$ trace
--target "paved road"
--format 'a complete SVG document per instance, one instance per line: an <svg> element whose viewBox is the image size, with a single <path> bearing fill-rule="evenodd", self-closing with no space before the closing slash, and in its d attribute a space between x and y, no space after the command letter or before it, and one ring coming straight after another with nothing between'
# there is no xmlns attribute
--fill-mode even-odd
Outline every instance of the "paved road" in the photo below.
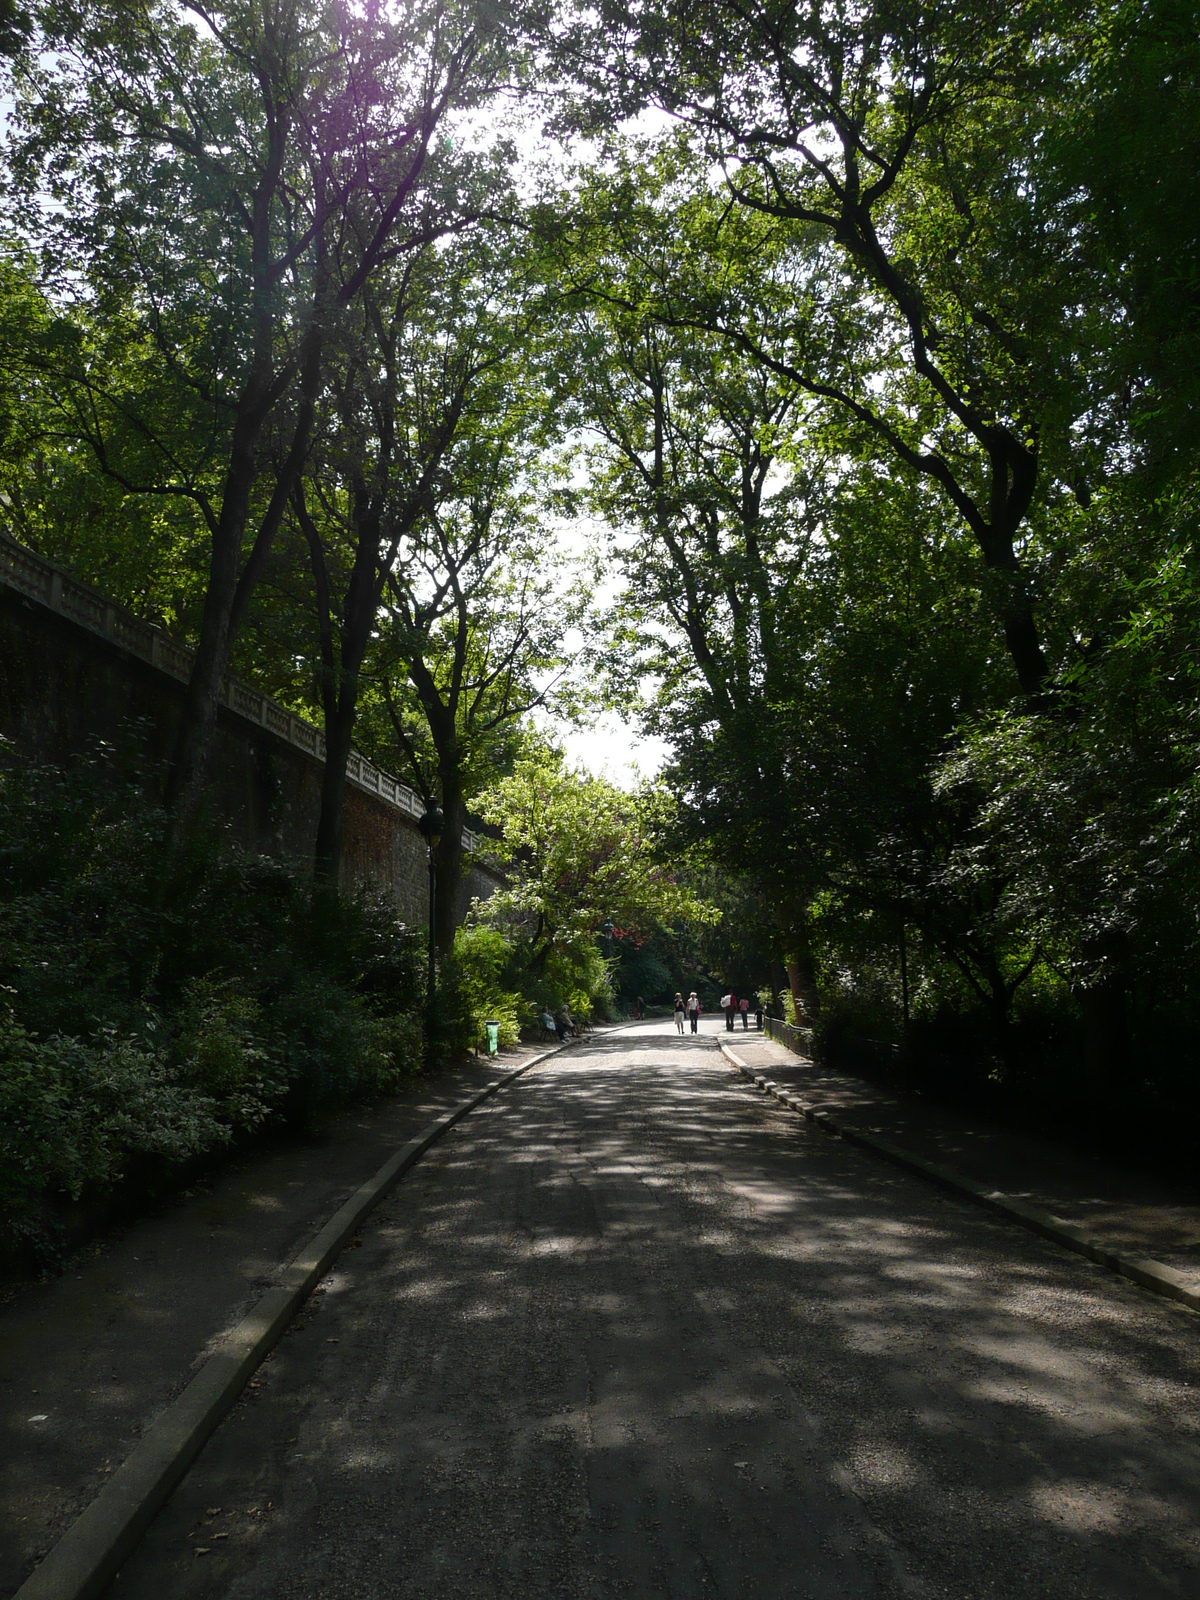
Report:
<svg viewBox="0 0 1200 1600"><path fill-rule="evenodd" d="M118 1597L313 1597L755 1597L1200 1597L1200 1320L821 1134L745 1087L707 1041L643 1029L540 1067L457 1128L397 1190L259 1375L116 1582Z"/></svg>
<svg viewBox="0 0 1200 1600"><path fill-rule="evenodd" d="M331 1117L307 1138L258 1147L209 1172L193 1193L97 1241L94 1258L81 1252L61 1276L27 1286L0 1310L0 1597L13 1596L33 1566L83 1510L166 1404L179 1393L223 1334L232 1329L330 1215L407 1140L497 1077L497 1064L480 1061L424 1076L381 1104L351 1107ZM518 1057L506 1056L501 1071L516 1065Z"/></svg>

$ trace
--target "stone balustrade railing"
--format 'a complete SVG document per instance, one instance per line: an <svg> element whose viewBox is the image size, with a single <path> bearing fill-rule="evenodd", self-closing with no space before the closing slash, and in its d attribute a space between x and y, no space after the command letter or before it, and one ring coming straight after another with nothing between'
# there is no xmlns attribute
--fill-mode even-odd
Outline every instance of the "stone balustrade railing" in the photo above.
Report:
<svg viewBox="0 0 1200 1600"><path fill-rule="evenodd" d="M50 562L8 538L0 536L0 582L185 683L190 675L193 653L157 627L142 620ZM323 763L326 755L325 737L314 724L283 707L241 679L226 674L222 682L220 701L232 713L259 725ZM424 803L411 788L375 766L355 750L350 752L346 769L347 782L378 797L414 820L423 815ZM464 828L462 845L470 853L477 851L482 837Z"/></svg>

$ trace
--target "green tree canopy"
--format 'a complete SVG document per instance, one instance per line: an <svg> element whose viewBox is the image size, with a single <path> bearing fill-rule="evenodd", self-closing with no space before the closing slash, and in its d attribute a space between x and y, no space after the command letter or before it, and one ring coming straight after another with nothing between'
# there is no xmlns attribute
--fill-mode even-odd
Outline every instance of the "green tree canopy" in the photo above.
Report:
<svg viewBox="0 0 1200 1600"><path fill-rule="evenodd" d="M496 836L489 848L510 881L479 910L482 917L511 929L523 946L529 967L544 967L554 954L591 942L606 924L620 934L647 933L680 917L701 923L710 913L662 857L662 843L671 808L667 793L653 786L627 796L604 779L569 769L559 751L545 746L532 748L478 803L481 816Z"/></svg>

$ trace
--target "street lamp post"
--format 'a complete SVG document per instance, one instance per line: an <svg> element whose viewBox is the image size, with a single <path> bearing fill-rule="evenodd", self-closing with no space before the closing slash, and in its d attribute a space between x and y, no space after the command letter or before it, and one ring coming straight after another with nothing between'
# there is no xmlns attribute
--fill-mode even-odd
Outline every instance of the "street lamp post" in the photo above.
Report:
<svg viewBox="0 0 1200 1600"><path fill-rule="evenodd" d="M428 845L429 895L429 927L427 1005L431 1041L435 1010L436 972L436 851L444 826L443 814L432 799L419 821L418 826Z"/></svg>

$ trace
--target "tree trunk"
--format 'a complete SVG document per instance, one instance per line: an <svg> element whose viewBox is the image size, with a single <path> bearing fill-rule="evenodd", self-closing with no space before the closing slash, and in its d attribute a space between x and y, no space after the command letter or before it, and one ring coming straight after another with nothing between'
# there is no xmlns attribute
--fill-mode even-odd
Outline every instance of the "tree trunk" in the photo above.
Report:
<svg viewBox="0 0 1200 1600"><path fill-rule="evenodd" d="M1002 977L998 976L989 983L991 999L991 1024L995 1047L1000 1065L1005 1077L1009 1076L1014 1063L1014 1042L1012 1026L1012 1008L1013 992L1005 983Z"/></svg>
<svg viewBox="0 0 1200 1600"><path fill-rule="evenodd" d="M333 718L327 718L325 728L326 754L321 787L321 803L315 845L315 873L318 884L335 891L339 883L343 836L344 803L347 761L351 748L356 711L357 692L349 695L342 689Z"/></svg>
<svg viewBox="0 0 1200 1600"><path fill-rule="evenodd" d="M238 571L258 468L257 449L272 410L270 396L275 377L269 356L258 361L241 394L210 562L210 570L199 639L167 785L166 805L173 814L172 834L186 830L204 779L221 690L238 626L264 566L307 452L323 366L324 338L322 310L325 276L322 254L318 261L316 297L302 352L298 408L288 454L240 577Z"/></svg>
<svg viewBox="0 0 1200 1600"><path fill-rule="evenodd" d="M331 888L337 888L340 874L347 761L351 750L356 718L361 666L366 653L377 594L367 586L365 596L355 592L358 587L353 576L346 604L346 623L341 632L337 688L332 715L327 712L325 720L326 752L315 851L315 872L318 880Z"/></svg>
<svg viewBox="0 0 1200 1600"><path fill-rule="evenodd" d="M438 893L435 935L436 944L440 957L452 955L463 866L462 834L465 823L465 807L456 772L442 766L442 805L444 824L437 854Z"/></svg>
<svg viewBox="0 0 1200 1600"><path fill-rule="evenodd" d="M321 636L322 699L325 710L326 755L315 849L315 874L318 882L335 891L340 879L347 763L353 739L362 664L366 656L383 582L377 569L380 526L378 505L360 485L355 492L356 555L345 597L335 670L327 570L319 532L304 506L302 495L297 494L294 501L309 547L318 601L318 619Z"/></svg>
<svg viewBox="0 0 1200 1600"><path fill-rule="evenodd" d="M1001 609L1006 646L1017 673L1019 684L1024 695L1031 697L1041 694L1045 689L1049 668L1041 643L1027 579L1015 556L1000 566L998 575L1002 588Z"/></svg>
<svg viewBox="0 0 1200 1600"><path fill-rule="evenodd" d="M789 976L782 962L776 959L772 959L771 966L771 980L773 997L777 1005L780 996L785 988L790 988Z"/></svg>
<svg viewBox="0 0 1200 1600"><path fill-rule="evenodd" d="M804 951L787 955L785 961L794 1004L797 1026L812 1027L818 1014L819 1004L814 961L810 951Z"/></svg>
<svg viewBox="0 0 1200 1600"><path fill-rule="evenodd" d="M208 584L198 641L166 789L166 805L173 816L172 835L178 837L191 820L204 778L216 719L222 681L228 665L232 641L230 622L237 585L237 569L255 472L255 444L262 427L243 411L236 427L220 515L213 537Z"/></svg>

